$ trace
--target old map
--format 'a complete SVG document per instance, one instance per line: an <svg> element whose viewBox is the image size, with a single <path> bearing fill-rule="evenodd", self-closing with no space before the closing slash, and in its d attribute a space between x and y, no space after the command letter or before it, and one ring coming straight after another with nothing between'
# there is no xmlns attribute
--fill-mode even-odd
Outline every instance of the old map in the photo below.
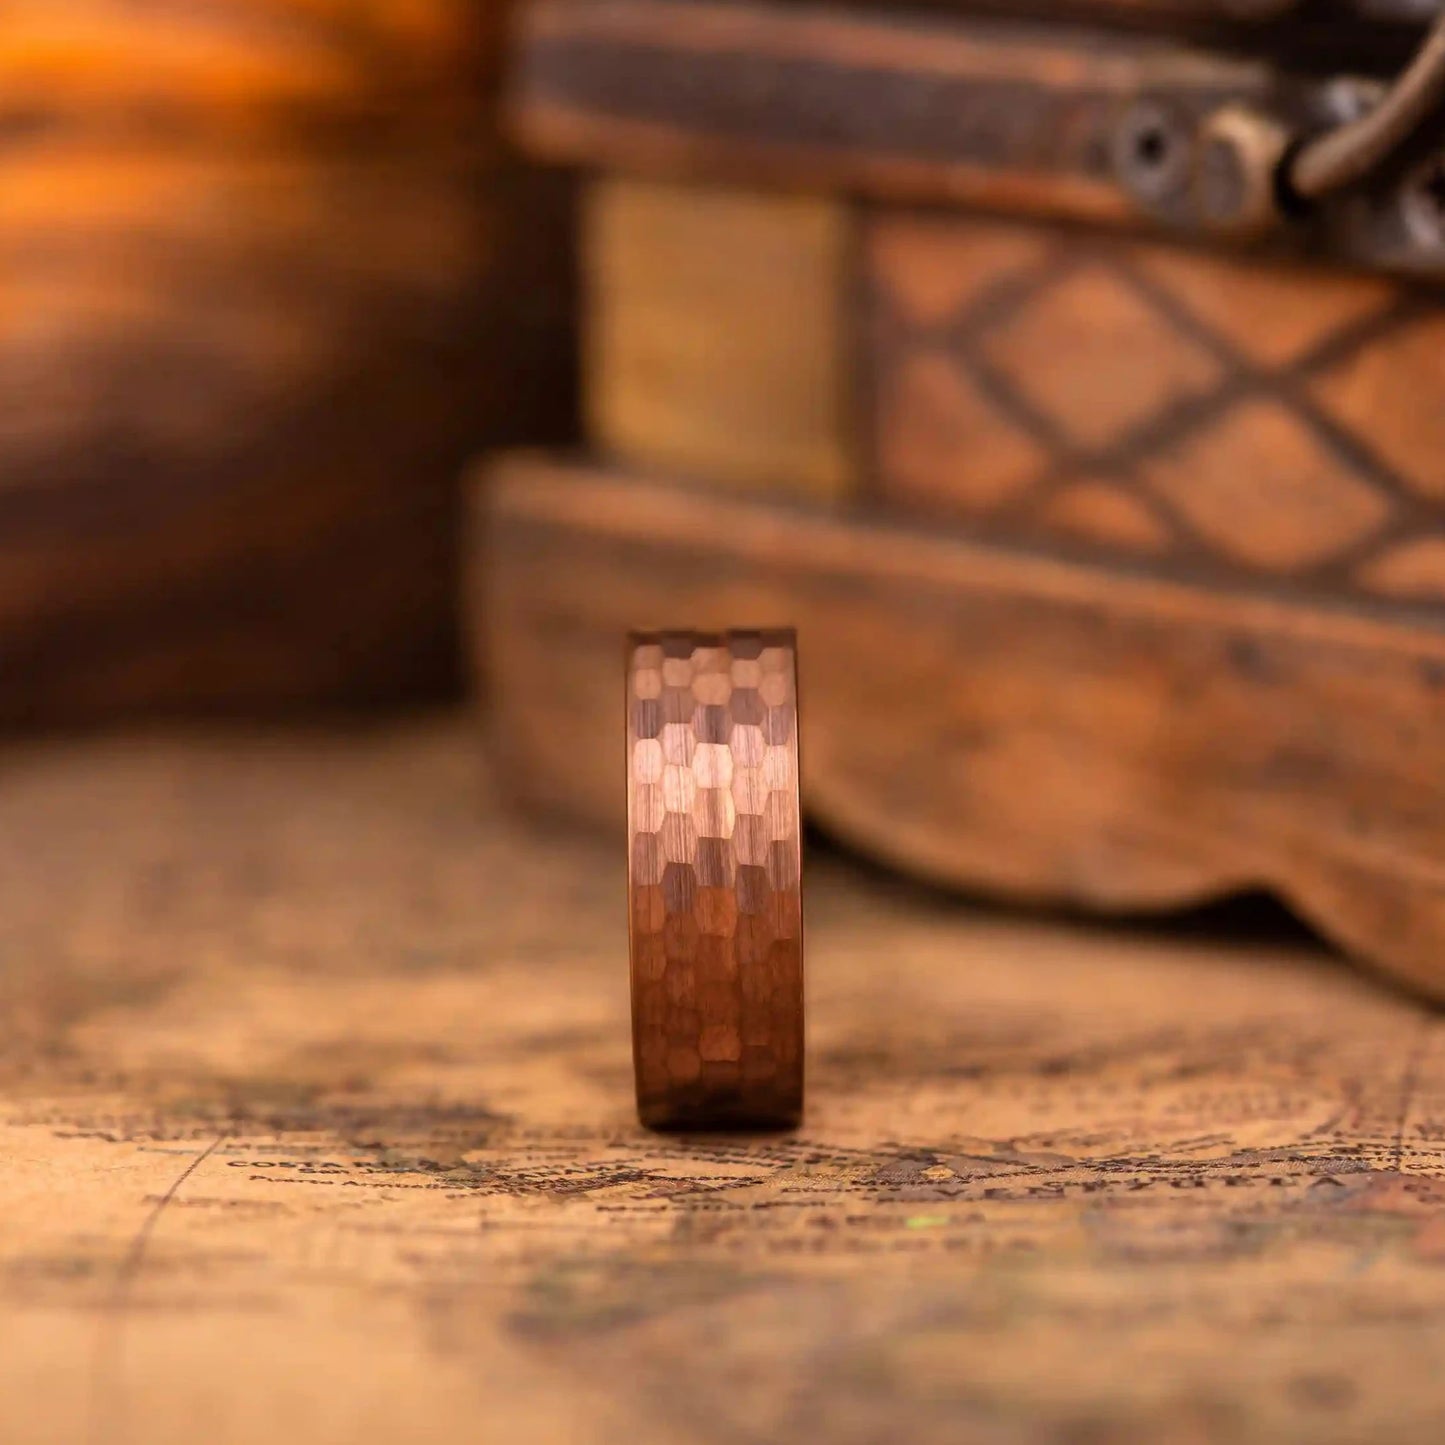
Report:
<svg viewBox="0 0 1445 1445"><path fill-rule="evenodd" d="M0 1434L4 1445L452 1441L605 1442L1055 1442L1059 1443L1445 1440L1445 1039L1437 1016L1285 934L1271 939L1031 921L923 894L819 857L810 901L811 1101L797 1136L666 1140L642 1134L632 1118L621 888L615 847L505 820L469 730L446 723L340 735L304 732L12 745L0 759Z"/></svg>

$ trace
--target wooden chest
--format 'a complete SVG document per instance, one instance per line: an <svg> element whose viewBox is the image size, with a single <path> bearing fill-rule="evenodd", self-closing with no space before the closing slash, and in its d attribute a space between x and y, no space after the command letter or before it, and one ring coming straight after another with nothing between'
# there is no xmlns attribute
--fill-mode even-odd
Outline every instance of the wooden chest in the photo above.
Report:
<svg viewBox="0 0 1445 1445"><path fill-rule="evenodd" d="M616 635L629 624L787 620L802 632L809 811L835 836L920 875L1016 898L1106 909L1166 908L1264 886L1349 948L1416 984L1445 993L1445 259L1445 140L1428 71L1433 0L1159 0L1031 7L940 4L913 11L665 0L550 0L532 12L516 57L515 124L534 154L582 168L587 457L512 459L485 499L486 658L512 778L533 804L603 819L621 807L617 740L591 721L616 714ZM1399 109L1402 72L1425 86L1415 108L1365 155L1369 121ZM1357 145L1322 185L1305 182L1329 136Z"/></svg>

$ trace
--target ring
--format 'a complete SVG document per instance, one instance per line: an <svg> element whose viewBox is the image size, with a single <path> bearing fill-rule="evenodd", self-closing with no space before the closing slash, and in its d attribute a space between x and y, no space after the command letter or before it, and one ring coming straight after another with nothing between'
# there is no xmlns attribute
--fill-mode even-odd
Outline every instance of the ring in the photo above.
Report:
<svg viewBox="0 0 1445 1445"><path fill-rule="evenodd" d="M796 636L791 628L747 631L631 633L627 650L627 742L629 854L629 925L635 1073L639 1114L645 1126L670 1129L777 1128L796 1126L802 1114L804 1008Z"/></svg>

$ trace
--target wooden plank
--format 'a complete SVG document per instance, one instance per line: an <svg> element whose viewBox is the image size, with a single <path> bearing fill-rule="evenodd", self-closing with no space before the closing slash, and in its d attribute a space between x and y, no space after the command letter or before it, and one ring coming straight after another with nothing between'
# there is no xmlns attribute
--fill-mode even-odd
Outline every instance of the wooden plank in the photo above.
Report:
<svg viewBox="0 0 1445 1445"><path fill-rule="evenodd" d="M504 774L534 807L615 819L621 804L617 640L628 626L789 624L798 627L804 696L805 807L826 829L866 852L926 877L1016 898L1105 909L1158 909L1267 886L1348 948L1396 976L1445 997L1445 632L1424 612L1345 609L1264 592L1213 590L1141 571L1114 570L822 513L672 490L525 457L507 463L479 503L486 524L475 548L482 653L493 682Z"/></svg>
<svg viewBox="0 0 1445 1445"><path fill-rule="evenodd" d="M14 725L101 718L141 710L247 710L445 695L456 683L449 533L459 470L478 425L483 350L458 327L457 306L471 308L483 265L471 165L392 154L357 162L306 156L225 158L103 147L33 144L0 168L5 319L0 354L0 724Z"/></svg>
<svg viewBox="0 0 1445 1445"><path fill-rule="evenodd" d="M453 531L461 466L482 443L576 434L570 206L555 175L540 186L502 156L494 112L504 7L453 0L356 5L347 0L215 0L137 5L126 0L9 0L0 26L0 726L110 719L120 713L396 703L453 694L458 684Z"/></svg>
<svg viewBox="0 0 1445 1445"><path fill-rule="evenodd" d="M835 497L851 490L856 468L849 433L849 227L841 206L820 199L620 181L599 181L590 188L584 248L587 275L586 394L593 444L634 464L662 468L731 487L792 490L819 497Z"/></svg>
<svg viewBox="0 0 1445 1445"><path fill-rule="evenodd" d="M1293 134L1312 133L1330 124L1340 87L1259 57L1182 46L1158 38L983 19L878 15L810 7L687 0L543 0L525 17L513 93L514 125L523 142L539 157L633 173L839 191L883 199L966 205L1215 237L1192 180L1202 127L1225 106L1251 107ZM1439 275L1445 252L1429 234L1429 171L1420 168L1325 202L1308 219L1279 226L1273 243L1286 250L1311 249L1354 263Z"/></svg>

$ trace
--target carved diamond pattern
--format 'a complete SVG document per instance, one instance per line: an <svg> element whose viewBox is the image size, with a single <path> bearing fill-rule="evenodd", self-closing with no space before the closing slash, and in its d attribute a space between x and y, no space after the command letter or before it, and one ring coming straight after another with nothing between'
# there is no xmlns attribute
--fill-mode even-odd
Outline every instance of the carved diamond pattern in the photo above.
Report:
<svg viewBox="0 0 1445 1445"><path fill-rule="evenodd" d="M1185 441L1180 448L1145 468L1147 479L1222 554L1260 568L1287 571L1326 559L1380 524L1391 510L1388 500L1365 482L1303 423L1283 409L1256 397L1231 410L1217 425Z"/></svg>
<svg viewBox="0 0 1445 1445"><path fill-rule="evenodd" d="M968 221L882 217L866 250L873 272L877 462L883 491L911 504L955 513L986 534L1169 562L1171 569L1273 576L1398 596L1445 596L1445 545L1415 546L1417 536L1445 536L1445 406L1445 314L1425 294L1379 279L1307 273L1154 245L1058 233L1020 222L1011 248L1006 224L983 222L986 245L975 244ZM920 305L917 285L889 273L919 255L927 260L929 306Z"/></svg>
<svg viewBox="0 0 1445 1445"><path fill-rule="evenodd" d="M1048 453L1019 423L1004 415L946 353L918 352L888 378L893 393L888 402L895 423L879 443L884 449L883 463L901 491L920 499L950 498L968 509L985 512L1025 488L1048 458Z"/></svg>
<svg viewBox="0 0 1445 1445"><path fill-rule="evenodd" d="M1104 447L1119 440L1146 419L1218 387L1223 368L1206 348L1169 322L1120 276L1099 266L1085 266L1042 289L1006 321L994 328L981 344L985 356L1031 404L1057 425L1064 440L1081 448Z"/></svg>
<svg viewBox="0 0 1445 1445"><path fill-rule="evenodd" d="M1429 498L1445 501L1445 318L1435 315L1406 325L1369 347L1350 354L1325 370L1315 381L1312 389L1327 410L1353 432L1368 436L1411 487Z"/></svg>

